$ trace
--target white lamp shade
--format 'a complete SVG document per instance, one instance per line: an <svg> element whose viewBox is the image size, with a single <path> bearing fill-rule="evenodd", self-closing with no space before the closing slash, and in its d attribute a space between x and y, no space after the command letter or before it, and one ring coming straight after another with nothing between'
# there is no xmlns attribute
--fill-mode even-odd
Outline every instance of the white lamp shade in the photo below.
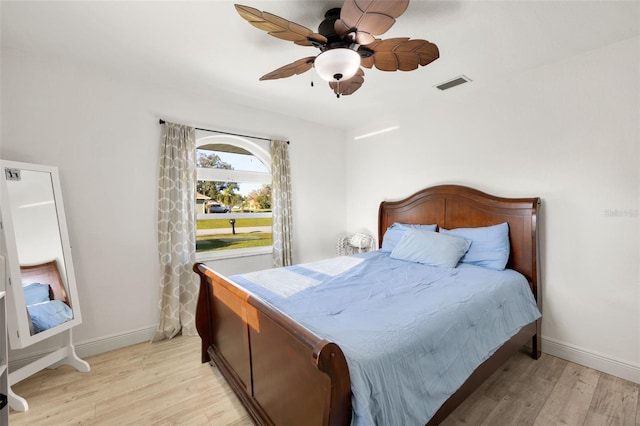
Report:
<svg viewBox="0 0 640 426"><path fill-rule="evenodd" d="M321 78L327 81L342 81L350 78L358 71L360 64L360 55L354 50L347 48L335 48L324 51L315 58L314 67Z"/></svg>

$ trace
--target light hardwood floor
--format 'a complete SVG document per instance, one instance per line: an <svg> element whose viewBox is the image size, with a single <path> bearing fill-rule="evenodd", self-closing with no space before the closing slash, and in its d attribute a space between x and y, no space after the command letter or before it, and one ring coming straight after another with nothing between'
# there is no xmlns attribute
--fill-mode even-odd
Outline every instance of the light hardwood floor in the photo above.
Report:
<svg viewBox="0 0 640 426"><path fill-rule="evenodd" d="M25 413L10 411L10 425L17 425L184 425L247 426L253 424L215 367L200 363L200 339L195 337L178 337L173 340L154 344L144 343L87 358L92 367L90 373L80 373L67 366L41 372L14 386L14 391L28 400L31 409ZM545 354L537 361L532 360L526 353L516 355L489 379L453 413L445 421L442 425L533 425L537 426L566 425L602 426L607 425L640 426L640 386Z"/></svg>

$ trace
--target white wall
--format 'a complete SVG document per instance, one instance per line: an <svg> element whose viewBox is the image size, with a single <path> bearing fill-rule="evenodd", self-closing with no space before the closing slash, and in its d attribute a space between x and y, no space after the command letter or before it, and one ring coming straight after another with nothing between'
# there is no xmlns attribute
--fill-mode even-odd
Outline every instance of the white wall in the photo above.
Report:
<svg viewBox="0 0 640 426"><path fill-rule="evenodd" d="M640 41L635 38L499 81L486 82L478 81L439 94L434 90L433 99L422 99L412 115L404 118L399 130L348 143L347 155L348 209L347 226L351 228L365 227L377 235L377 206L381 200L403 198L424 187L444 183L464 184L500 196L540 196L543 205L541 222L543 297L543 350L640 382L640 275L639 270L640 128L639 87Z"/></svg>
<svg viewBox="0 0 640 426"><path fill-rule="evenodd" d="M159 271L156 243L156 207L160 133L159 118L202 127L291 140L290 157L292 167L294 223L294 260L299 263L333 256L335 238L345 227L344 198L344 131L238 105L226 100L206 99L196 94L183 93L132 81L78 65L65 64L51 58L33 56L10 50L2 50L2 126L0 156L4 159L58 166L60 174L84 323L75 330L74 337L84 355L150 338L157 321ZM212 262L224 273L234 273L271 266L270 256ZM326 173L327 164L332 164L333 173ZM333 206L330 214L322 206Z"/></svg>

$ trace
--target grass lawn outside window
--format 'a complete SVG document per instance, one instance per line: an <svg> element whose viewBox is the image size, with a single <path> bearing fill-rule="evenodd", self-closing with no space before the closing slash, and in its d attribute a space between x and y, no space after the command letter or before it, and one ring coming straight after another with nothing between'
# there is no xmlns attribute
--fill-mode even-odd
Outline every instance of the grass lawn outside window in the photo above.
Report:
<svg viewBox="0 0 640 426"><path fill-rule="evenodd" d="M268 246L272 246L272 232L271 228L272 222L272 217L242 217L244 218L230 217L235 215L227 215L223 218L217 219L197 219L196 253ZM236 220L233 227L229 220ZM235 227L235 233L232 231Z"/></svg>

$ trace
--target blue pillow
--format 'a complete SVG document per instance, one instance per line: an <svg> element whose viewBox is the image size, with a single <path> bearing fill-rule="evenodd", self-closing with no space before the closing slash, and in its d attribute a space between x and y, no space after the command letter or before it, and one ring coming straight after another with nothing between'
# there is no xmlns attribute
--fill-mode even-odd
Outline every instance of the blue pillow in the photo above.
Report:
<svg viewBox="0 0 640 426"><path fill-rule="evenodd" d="M381 247L380 251L385 252L392 252L392 251L401 239L407 229L420 229L428 231L436 231L438 225L434 224L432 225L414 224L407 224L395 222L386 231L383 237L382 247Z"/></svg>
<svg viewBox="0 0 640 426"><path fill-rule="evenodd" d="M25 300L25 304L28 306L38 303L46 302L50 300L50 286L47 284L36 283L32 283L27 285L23 287Z"/></svg>
<svg viewBox="0 0 640 426"><path fill-rule="evenodd" d="M462 263L471 264L484 267L495 270L504 270L508 261L510 253L509 232L508 222L492 226L473 228L460 228L449 230L441 228L440 233L447 235L465 238L472 241L471 247L461 260Z"/></svg>
<svg viewBox="0 0 640 426"><path fill-rule="evenodd" d="M51 300L46 302L33 305L27 307L33 326L33 332L36 333L43 331L61 324L73 318L73 314L71 308L63 302L59 300Z"/></svg>
<svg viewBox="0 0 640 426"><path fill-rule="evenodd" d="M397 259L421 263L432 266L454 268L470 247L471 242L465 239L424 230L418 229L407 229L400 241L390 254L390 257Z"/></svg>

